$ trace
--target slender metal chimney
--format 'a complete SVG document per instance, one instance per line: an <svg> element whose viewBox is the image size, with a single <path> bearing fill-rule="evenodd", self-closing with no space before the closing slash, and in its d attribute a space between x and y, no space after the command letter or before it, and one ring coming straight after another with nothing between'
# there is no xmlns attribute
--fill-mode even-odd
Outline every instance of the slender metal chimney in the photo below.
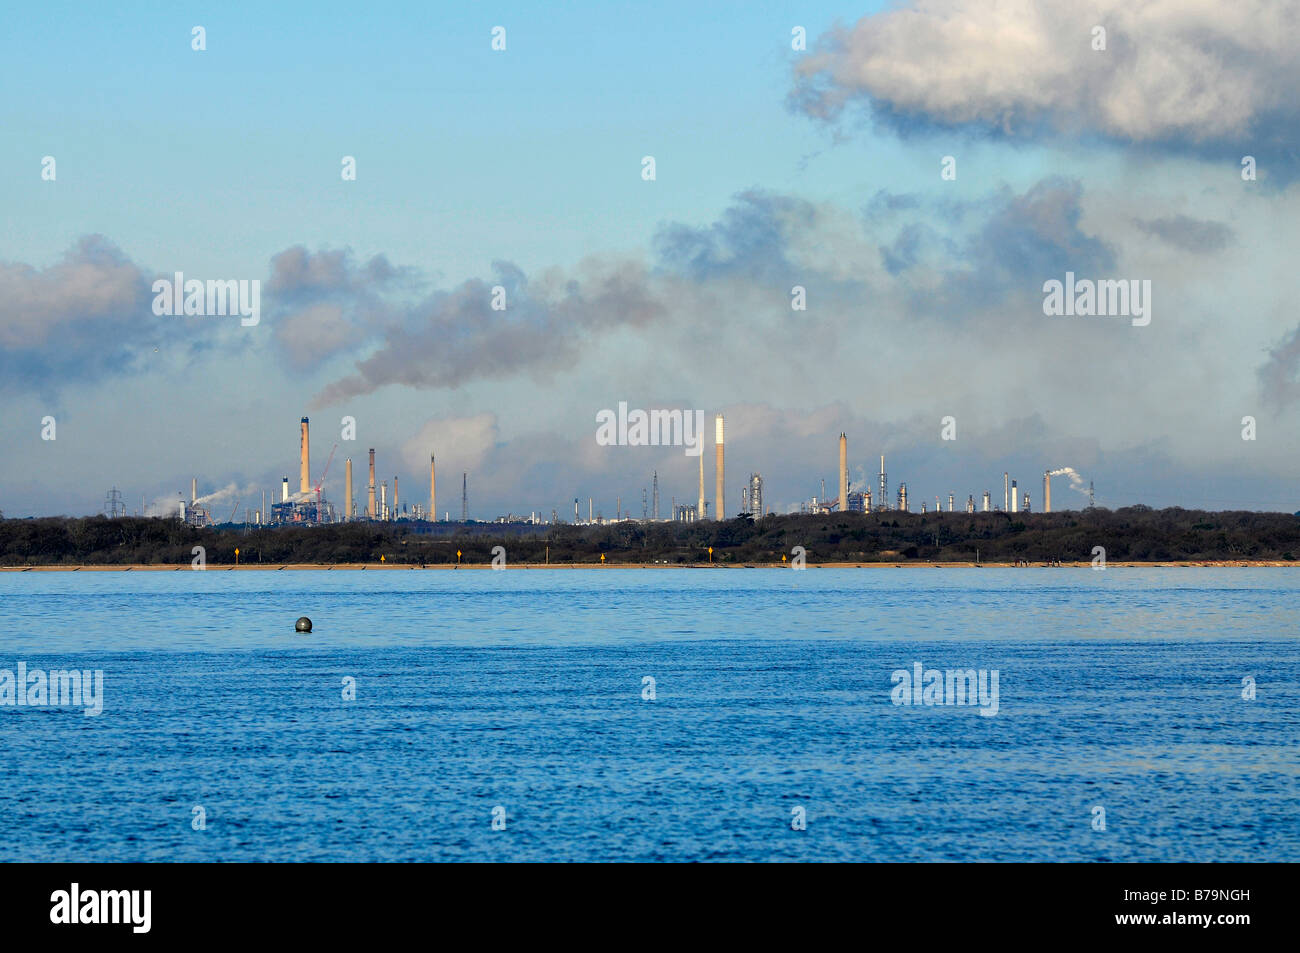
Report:
<svg viewBox="0 0 1300 953"><path fill-rule="evenodd" d="M430 479L429 520L436 523L436 482L435 459L434 454L431 453L430 462Z"/></svg>
<svg viewBox="0 0 1300 953"><path fill-rule="evenodd" d="M375 478L375 452L374 448L369 448L369 455L368 501L366 514L368 519L376 519Z"/></svg>
<svg viewBox="0 0 1300 953"><path fill-rule="evenodd" d="M1003 512L1011 512L1011 498L1010 491L1009 476L1007 472L1004 472L1004 508Z"/></svg>
<svg viewBox="0 0 1300 953"><path fill-rule="evenodd" d="M394 481L394 488L393 505L391 513L391 520L397 520L400 510L398 478L395 474Z"/></svg>
<svg viewBox="0 0 1300 953"><path fill-rule="evenodd" d="M696 519L701 520L705 519L705 489L704 478L703 447L701 446L701 452L699 456L699 492L698 497Z"/></svg>
<svg viewBox="0 0 1300 953"><path fill-rule="evenodd" d="M387 490L387 481L383 481L380 488L381 495L380 498L380 519L385 521L388 517Z"/></svg>
<svg viewBox="0 0 1300 953"><path fill-rule="evenodd" d="M1045 471L1044 478L1044 513L1051 513L1051 491L1050 489L1051 471Z"/></svg>
<svg viewBox="0 0 1300 953"><path fill-rule="evenodd" d="M847 440L846 435L843 431L839 438L839 510L844 513L848 508L848 479L847 456Z"/></svg>
<svg viewBox="0 0 1300 953"><path fill-rule="evenodd" d="M725 469L724 430L724 416L720 414L715 419L716 456L715 507L715 519L720 520L725 519L724 473Z"/></svg>
<svg viewBox="0 0 1300 953"><path fill-rule="evenodd" d="M197 499L197 479L195 476L192 481L190 504L193 506Z"/></svg>
<svg viewBox="0 0 1300 953"><path fill-rule="evenodd" d="M282 502L289 502L289 478L285 476L282 483Z"/></svg>
<svg viewBox="0 0 1300 953"><path fill-rule="evenodd" d="M343 512L345 520L349 520L355 517L353 498L353 471L351 458L347 458L345 468L345 496Z"/></svg>
<svg viewBox="0 0 1300 953"><path fill-rule="evenodd" d="M309 460L309 421L308 417L302 417L300 427L300 492L304 497L310 494L311 490Z"/></svg>

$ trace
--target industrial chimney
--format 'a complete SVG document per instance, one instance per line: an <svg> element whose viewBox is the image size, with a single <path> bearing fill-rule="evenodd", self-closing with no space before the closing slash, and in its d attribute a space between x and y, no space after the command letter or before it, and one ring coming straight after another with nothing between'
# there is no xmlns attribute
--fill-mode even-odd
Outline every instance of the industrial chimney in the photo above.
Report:
<svg viewBox="0 0 1300 953"><path fill-rule="evenodd" d="M394 487L393 504L391 514L391 519L395 521L398 517L400 510L399 493L398 478L395 474L394 479Z"/></svg>
<svg viewBox="0 0 1300 953"><path fill-rule="evenodd" d="M355 518L355 509L353 499L353 472L351 459L347 457L345 468L345 494L344 507L343 511L345 520L349 520Z"/></svg>
<svg viewBox="0 0 1300 953"><path fill-rule="evenodd" d="M282 483L282 502L289 502L289 478L285 476Z"/></svg>
<svg viewBox="0 0 1300 953"><path fill-rule="evenodd" d="M309 463L309 421L308 417L302 417L300 427L300 493L305 497L309 496L311 491Z"/></svg>
<svg viewBox="0 0 1300 953"><path fill-rule="evenodd" d="M844 512L848 511L848 479L847 456L847 440L846 435L843 431L839 438L839 511Z"/></svg>
<svg viewBox="0 0 1300 953"><path fill-rule="evenodd" d="M1044 473L1044 512L1051 513L1051 498L1050 487L1051 471L1049 470Z"/></svg>
<svg viewBox="0 0 1300 953"><path fill-rule="evenodd" d="M430 479L429 520L436 523L436 484L435 457L431 452L430 463Z"/></svg>
<svg viewBox="0 0 1300 953"><path fill-rule="evenodd" d="M699 490L696 519L701 520L705 519L705 494L704 471L702 446L699 458Z"/></svg>
<svg viewBox="0 0 1300 953"><path fill-rule="evenodd" d="M1019 507L1020 501L1017 492L1017 482L1011 479L1009 492L1010 496L1011 512L1019 512Z"/></svg>
<svg viewBox="0 0 1300 953"><path fill-rule="evenodd" d="M715 520L725 520L724 483L725 458L724 447L724 418L720 413L715 420L716 455L715 508Z"/></svg>
<svg viewBox="0 0 1300 953"><path fill-rule="evenodd" d="M372 520L376 518L375 481L375 452L374 448L369 448L369 470L368 489L367 518Z"/></svg>
<svg viewBox="0 0 1300 953"><path fill-rule="evenodd" d="M190 504L193 506L197 500L197 479L195 476L192 481Z"/></svg>

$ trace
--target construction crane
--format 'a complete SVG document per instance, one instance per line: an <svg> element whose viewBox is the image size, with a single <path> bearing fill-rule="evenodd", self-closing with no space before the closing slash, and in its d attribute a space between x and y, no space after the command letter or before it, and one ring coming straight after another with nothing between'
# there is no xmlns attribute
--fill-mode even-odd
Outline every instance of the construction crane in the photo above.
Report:
<svg viewBox="0 0 1300 953"><path fill-rule="evenodd" d="M322 487L338 445L336 442L332 448L325 467L318 482L315 487L315 494L317 498L316 522L321 522L322 494Z"/></svg>

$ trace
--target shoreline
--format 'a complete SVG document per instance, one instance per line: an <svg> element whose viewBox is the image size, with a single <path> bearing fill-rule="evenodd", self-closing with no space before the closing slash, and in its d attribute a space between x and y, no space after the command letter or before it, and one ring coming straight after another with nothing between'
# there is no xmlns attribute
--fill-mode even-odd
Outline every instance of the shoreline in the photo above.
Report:
<svg viewBox="0 0 1300 953"><path fill-rule="evenodd" d="M205 570L194 570L190 563L182 564L77 565L0 566L0 573L49 572L168 572L191 571L221 572L226 571L353 571L492 570L491 563L435 564L343 563L337 564L305 563L233 565L209 565ZM884 569L929 568L1007 569L1092 568L1091 561L1051 563L955 562L844 562L808 563L806 569ZM630 563L556 563L546 564L524 563L508 564L506 568L531 570L604 569L783 569L791 567L781 563L686 563ZM1156 562L1109 561L1106 568L1283 568L1300 566L1300 562L1273 560L1167 560Z"/></svg>

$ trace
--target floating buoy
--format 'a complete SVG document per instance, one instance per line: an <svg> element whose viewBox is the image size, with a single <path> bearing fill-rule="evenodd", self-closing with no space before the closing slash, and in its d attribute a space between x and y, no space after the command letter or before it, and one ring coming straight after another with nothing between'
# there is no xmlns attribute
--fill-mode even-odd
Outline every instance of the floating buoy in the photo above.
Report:
<svg viewBox="0 0 1300 953"><path fill-rule="evenodd" d="M304 616L298 619L295 625L296 632L309 633L312 631L312 623L310 619Z"/></svg>

